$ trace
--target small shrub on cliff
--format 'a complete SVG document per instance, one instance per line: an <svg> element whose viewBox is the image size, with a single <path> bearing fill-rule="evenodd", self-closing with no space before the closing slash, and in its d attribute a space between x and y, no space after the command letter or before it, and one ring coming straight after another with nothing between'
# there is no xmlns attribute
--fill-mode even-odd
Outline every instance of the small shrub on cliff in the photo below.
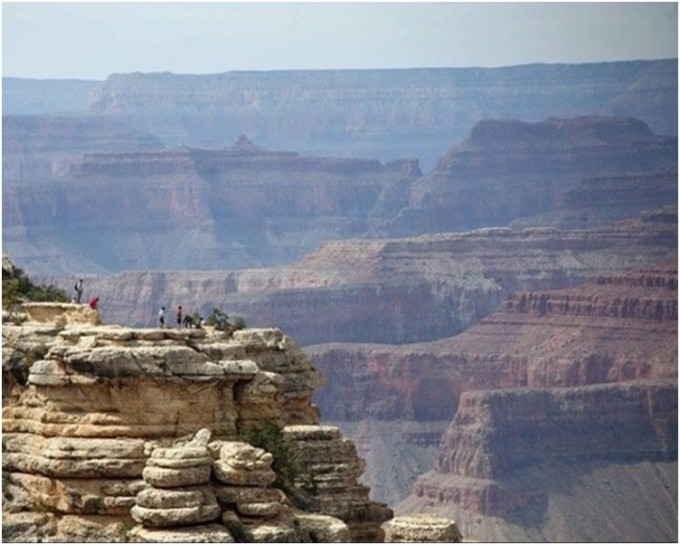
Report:
<svg viewBox="0 0 680 545"><path fill-rule="evenodd" d="M263 449L272 454L273 459L272 468L277 475L273 485L285 492L299 509L308 509L312 503L312 496L316 494L316 486L304 463L299 458L296 446L292 440L284 435L281 429L272 420L265 420L257 425L252 425L246 428L242 434L242 439L254 446Z"/></svg>
<svg viewBox="0 0 680 545"><path fill-rule="evenodd" d="M240 316L236 316L234 319L233 327L233 331L236 331L241 330L246 328L246 323L244 318Z"/></svg>
<svg viewBox="0 0 680 545"><path fill-rule="evenodd" d="M230 328L229 317L226 313L215 307L207 319L206 324L213 327L218 331L226 331Z"/></svg>
<svg viewBox="0 0 680 545"><path fill-rule="evenodd" d="M228 336L232 335L234 331L244 329L246 326L245 320L239 316L235 317L233 324L229 320L229 316L224 312L217 308L213 308L213 310L206 321L206 325L213 326L215 330L225 332Z"/></svg>
<svg viewBox="0 0 680 545"><path fill-rule="evenodd" d="M36 285L30 280L23 270L17 267L5 268L3 265L2 284L2 300L3 308L11 308L25 301L56 302L68 302L69 298L63 290L51 285Z"/></svg>

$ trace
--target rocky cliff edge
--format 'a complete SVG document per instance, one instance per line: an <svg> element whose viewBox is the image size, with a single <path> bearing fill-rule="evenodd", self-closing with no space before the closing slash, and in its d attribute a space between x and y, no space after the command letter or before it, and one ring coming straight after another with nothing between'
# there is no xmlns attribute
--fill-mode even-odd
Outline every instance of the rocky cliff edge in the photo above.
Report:
<svg viewBox="0 0 680 545"><path fill-rule="evenodd" d="M15 541L291 541L381 541L385 536L379 525L393 516L390 509L369 499L369 489L357 481L365 467L352 444L335 427L319 425L319 414L311 399L315 388L321 384L321 376L292 340L278 329L246 329L229 336L207 329L136 329L98 325L98 312L76 305L43 303L24 306L21 311L3 312L3 539ZM248 428L270 422L293 446L308 475L306 505L277 487L272 454L243 440Z"/></svg>

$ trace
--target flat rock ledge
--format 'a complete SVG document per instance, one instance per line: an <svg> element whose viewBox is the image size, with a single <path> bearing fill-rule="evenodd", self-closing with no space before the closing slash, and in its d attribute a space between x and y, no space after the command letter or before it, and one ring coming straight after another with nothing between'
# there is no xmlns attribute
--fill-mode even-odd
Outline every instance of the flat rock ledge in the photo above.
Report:
<svg viewBox="0 0 680 545"><path fill-rule="evenodd" d="M438 515L430 514L417 514L395 517L387 523L386 537L385 542L462 542L463 538L455 522Z"/></svg>

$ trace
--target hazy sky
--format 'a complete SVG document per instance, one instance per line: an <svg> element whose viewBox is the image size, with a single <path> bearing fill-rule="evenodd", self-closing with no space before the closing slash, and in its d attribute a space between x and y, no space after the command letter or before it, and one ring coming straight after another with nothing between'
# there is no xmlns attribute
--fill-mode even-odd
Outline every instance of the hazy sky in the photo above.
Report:
<svg viewBox="0 0 680 545"><path fill-rule="evenodd" d="M215 73L233 70L503 66L531 63L566 63L678 57L678 3L519 3L449 2L367 3L361 2L193 3L42 3L2 2L2 73L6 77L103 79L115 72L171 71L177 73Z"/></svg>

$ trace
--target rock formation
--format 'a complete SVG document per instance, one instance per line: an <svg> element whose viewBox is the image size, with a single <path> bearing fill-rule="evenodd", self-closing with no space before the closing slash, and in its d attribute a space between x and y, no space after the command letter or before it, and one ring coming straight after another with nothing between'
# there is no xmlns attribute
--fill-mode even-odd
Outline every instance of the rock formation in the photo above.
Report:
<svg viewBox="0 0 680 545"><path fill-rule="evenodd" d="M130 541L233 541L241 531L257 541L294 541L382 539L381 523L391 517L391 510L369 499L369 490L356 482L364 467L351 443L342 438L338 430L319 426L319 415L310 398L321 380L314 367L288 336L276 329L246 329L231 336L203 329L138 329L96 325L97 315L85 320L71 305L31 304L22 320L7 312L3 326L3 378L12 377L3 387L3 538L10 540L33 541L41 540ZM307 512L300 512L281 490L273 488L272 454L239 441L244 429L257 422L269 422L295 437L320 491Z"/></svg>
<svg viewBox="0 0 680 545"><path fill-rule="evenodd" d="M84 154L100 152L137 152L162 149L165 145L157 138L116 121L89 117L56 115L29 116L3 115L2 127L3 131L2 151L3 155L3 182L35 182L53 179L68 173L73 162L81 160Z"/></svg>
<svg viewBox="0 0 680 545"><path fill-rule="evenodd" d="M242 271L130 272L103 278L88 278L87 289L100 295L103 321L141 325L153 325L158 307L174 302L207 316L216 305L233 315L242 315L251 326L263 327L279 324L303 345L333 342L411 343L451 336L478 322L496 309L509 294L517 290L536 291L577 285L593 275L617 275L674 255L677 249L677 218L670 213L670 218L653 216L590 229L568 231L538 228L520 230L492 229L398 239L360 239L326 242L316 251L290 266ZM68 288L73 280L45 279Z"/></svg>
<svg viewBox="0 0 680 545"><path fill-rule="evenodd" d="M315 397L326 417L351 437L368 466L363 481L372 488L376 498L396 504L412 486L404 468L430 465L398 512L433 510L456 520L464 535L484 540L581 539L592 534L601 540L622 539L626 533L595 528L595 510L586 515L587 524L560 530L559 519L578 516L561 494L578 503L580 498L569 491L567 474L587 484L587 474L614 475L616 466L626 478L612 482L611 494L631 502L639 492L633 483L646 478L658 493L677 480L677 336L677 263L673 260L627 274L594 277L586 284L566 289L513 294L497 311L457 336L432 342L397 346L335 343L305 348L328 381ZM655 504L660 525L649 524L642 515L623 525L641 539L645 533L670 540L669 524L673 503L663 491ZM579 491L595 503L604 496L603 480ZM400 473L400 487L385 483L387 474ZM549 489L540 484L548 475L555 476ZM623 514L610 516L622 523ZM555 505L555 513L544 506Z"/></svg>
<svg viewBox="0 0 680 545"><path fill-rule="evenodd" d="M525 226L549 225L565 229L577 229L590 228L637 216L650 210L669 208L668 212L673 214L678 197L678 169L665 169L648 173L612 176L603 176L585 179L561 195L555 208L546 214L513 221L512 226Z"/></svg>
<svg viewBox="0 0 680 545"><path fill-rule="evenodd" d="M387 523L388 529L386 542L441 542L450 543L463 541L462 536L456 526L453 522L442 517L422 514L423 515L395 517Z"/></svg>
<svg viewBox="0 0 680 545"><path fill-rule="evenodd" d="M421 175L416 161L398 161L384 165L375 160L303 157L293 152L268 152L243 139L231 147L220 151L183 148L164 151L93 153L70 165L67 175L40 181L9 180L3 187L3 234L6 251L31 272L53 270L95 272L134 269L212 269L219 267L243 268L291 261L312 250L324 239L362 236L372 223L382 222L406 203L409 182ZM64 245L61 235L67 232L70 243ZM32 242L41 239L40 251Z"/></svg>
<svg viewBox="0 0 680 545"><path fill-rule="evenodd" d="M416 160L395 160L384 164L374 159L302 156L294 152L268 151L241 136L235 145L217 151L185 147L160 150L141 135L115 127L121 134L109 153L101 152L107 143L97 143L99 124L87 129L95 135L85 154L77 145L69 157L80 155L69 164L55 162L66 142L40 144L40 135L31 133L27 151L22 151L21 127L32 124L10 118L6 123L20 134L7 143L3 192L3 241L6 249L29 272L99 273L135 269L168 270L233 269L289 263L316 249L323 241L359 237L409 236L505 225L516 220L542 225L556 223L551 214L566 192L577 191L565 200L577 198L583 184L600 194L603 186L591 180L614 175L636 191L611 190L585 213L595 216L613 200L639 191L644 184L658 182L658 171L677 169L677 139L654 134L640 120L605 117L586 117L571 119L550 118L537 124L506 120L484 120L473 127L467 139L449 150L433 171L423 177ZM618 206L614 218L637 216L646 207L677 204L677 192L668 173L661 186L634 205ZM45 162L45 173L22 173L22 161L36 169ZM141 151L128 151L138 140ZM68 119L64 132L78 122ZM600 222L580 223L578 227L589 227Z"/></svg>
<svg viewBox="0 0 680 545"><path fill-rule="evenodd" d="M439 456L433 470L419 477L414 486L412 495L400 508L406 511L432 509L448 516L455 516L463 531L485 540L493 539L494 526L503 528L506 538L540 540L550 539L577 540L594 533L598 540L628 540L671 541L677 531L677 381L640 380L619 383L568 388L471 391L462 395L457 415L443 437ZM579 526L564 528L561 520L574 517L579 510L568 504L592 501L593 491L607 502L618 504L618 514L609 514L607 506L592 505L590 514L581 515ZM613 478L591 488L590 495L575 493L574 484L581 486L599 472L607 471ZM657 496L652 505L636 510L641 494ZM475 524L480 517L492 521L488 526ZM560 506L557 498L566 496L569 502ZM654 511L655 523L648 520L650 510ZM607 529L597 527L607 519ZM643 488L636 481L646 483Z"/></svg>
<svg viewBox="0 0 680 545"><path fill-rule="evenodd" d="M583 179L601 175L620 175L641 174L654 169L677 168L677 139L654 135L645 124L637 120L594 117L581 117L572 119L549 118L536 124L513 120L487 120L477 124L466 140L454 146L443 156L434 170L413 184L409 206L385 229L389 234L401 236L416 232L435 232L464 230L487 226L503 226L519 218L543 214L555 208L562 193L574 187Z"/></svg>
<svg viewBox="0 0 680 545"><path fill-rule="evenodd" d="M438 68L432 69L235 72L210 75L185 75L165 73L112 75L103 82L84 82L3 78L3 110L5 114L38 114L71 111L117 119L160 138L169 146L223 147L245 132L269 148L302 150L306 153L369 157L387 161L400 157L419 157L428 170L452 143L464 137L478 120L493 118L536 120L551 116L569 117L590 114L639 117L660 134L677 135L677 61L663 60L581 64L533 65L497 68Z"/></svg>

